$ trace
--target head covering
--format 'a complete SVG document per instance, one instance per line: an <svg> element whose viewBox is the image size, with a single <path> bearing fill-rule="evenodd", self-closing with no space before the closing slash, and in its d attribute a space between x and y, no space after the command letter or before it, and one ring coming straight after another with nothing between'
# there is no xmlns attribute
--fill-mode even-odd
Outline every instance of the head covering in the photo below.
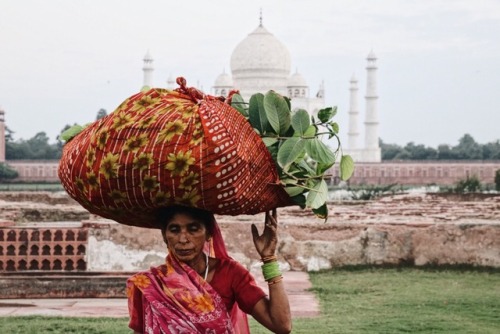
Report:
<svg viewBox="0 0 500 334"><path fill-rule="evenodd" d="M175 90L153 89L133 95L127 99L112 113L88 126L65 145L58 172L62 183L68 194L92 213L111 219L123 224L145 227L156 227L155 212L160 207L177 204L201 208L222 215L254 214L282 206L295 205L280 184L275 164L263 141L243 116L220 98L206 95L193 88L187 88L184 78L177 78L180 88Z"/></svg>
<svg viewBox="0 0 500 334"><path fill-rule="evenodd" d="M175 257L175 253L169 251L165 265L135 274L127 280L127 291L129 307L131 328L152 333L178 333L183 332L204 333L208 330L212 333L223 333L246 334L250 333L248 323L247 315L239 309L235 302L231 310L227 310L219 294L192 268ZM221 232L214 218L210 223L212 232L210 240L206 242L205 251L209 256L227 260L229 257L224 244Z"/></svg>

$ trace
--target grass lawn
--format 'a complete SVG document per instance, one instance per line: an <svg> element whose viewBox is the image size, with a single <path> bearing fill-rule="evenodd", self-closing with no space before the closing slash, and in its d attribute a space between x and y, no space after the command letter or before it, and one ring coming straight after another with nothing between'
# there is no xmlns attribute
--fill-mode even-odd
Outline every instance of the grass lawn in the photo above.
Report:
<svg viewBox="0 0 500 334"><path fill-rule="evenodd" d="M500 270L474 269L442 269L408 268L393 269L381 268L344 268L310 274L314 290L320 299L322 315L316 318L294 319L294 333L493 333L500 333ZM129 333L126 318L67 318L31 316L29 317L0 317L0 333ZM270 333L251 319L251 333Z"/></svg>

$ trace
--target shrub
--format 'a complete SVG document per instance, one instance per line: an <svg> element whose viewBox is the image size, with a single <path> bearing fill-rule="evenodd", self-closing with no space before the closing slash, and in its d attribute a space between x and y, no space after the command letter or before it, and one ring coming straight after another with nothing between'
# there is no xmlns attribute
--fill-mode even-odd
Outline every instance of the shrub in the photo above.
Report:
<svg viewBox="0 0 500 334"><path fill-rule="evenodd" d="M462 193L477 192L481 190L481 184L479 179L477 176L473 175L474 176L467 176L466 179L459 180L456 185L455 190L456 193Z"/></svg>
<svg viewBox="0 0 500 334"><path fill-rule="evenodd" d="M0 163L0 180L10 180L18 177L18 172L7 165L3 163Z"/></svg>
<svg viewBox="0 0 500 334"><path fill-rule="evenodd" d="M496 171L494 180L495 184L495 189L498 191L500 191L500 169Z"/></svg>

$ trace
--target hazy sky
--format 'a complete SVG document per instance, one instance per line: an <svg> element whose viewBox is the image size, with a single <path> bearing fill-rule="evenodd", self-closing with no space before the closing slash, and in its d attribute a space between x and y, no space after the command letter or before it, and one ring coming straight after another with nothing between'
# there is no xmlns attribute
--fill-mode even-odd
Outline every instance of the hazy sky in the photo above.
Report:
<svg viewBox="0 0 500 334"><path fill-rule="evenodd" d="M65 124L92 122L101 107L111 112L126 98L140 90L143 81L142 60L148 49L154 59L154 86L164 87L169 76L184 76L191 85L201 84L205 92L209 93L215 79L224 69L229 72L230 57L236 45L259 25L259 8L263 8L263 25L289 48L292 61L292 73L297 69L305 78L313 94L324 79L327 105L338 105L341 134L345 144L348 127L349 81L353 74L358 78L360 119L364 119L364 99L366 80L366 57L372 49L378 58L378 109L380 124L379 134L384 142L404 145L410 141L435 147L440 144L456 145L463 134L470 133L480 144L500 140L500 0L340 0L308 1L290 0L214 1L122 0L80 1L72 0L0 0L0 107L6 111L6 125L15 132L14 139L27 139L44 130L53 142Z"/></svg>

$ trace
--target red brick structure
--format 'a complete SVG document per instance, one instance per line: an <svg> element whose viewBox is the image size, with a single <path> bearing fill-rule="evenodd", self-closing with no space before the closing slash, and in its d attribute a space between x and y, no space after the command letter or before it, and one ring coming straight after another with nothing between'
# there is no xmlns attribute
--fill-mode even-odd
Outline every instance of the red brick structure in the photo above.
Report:
<svg viewBox="0 0 500 334"><path fill-rule="evenodd" d="M85 256L87 248L88 229L84 228L52 227L26 227L13 226L0 228L0 272L45 271L61 271L66 272L81 271L85 271L87 267Z"/></svg>
<svg viewBox="0 0 500 334"><path fill-rule="evenodd" d="M11 161L6 161L7 165L18 172L18 177L13 181L20 182L59 182L59 178L57 172L59 161L55 160L10 160Z"/></svg>
<svg viewBox="0 0 500 334"><path fill-rule="evenodd" d="M392 184L409 185L452 185L468 176L477 176L482 184L493 184L496 170L500 170L500 161L399 161L397 162L389 161L378 163L355 163L355 171L353 176L349 181L349 185L388 185ZM23 161L7 161L8 165L19 173L19 177L14 181L31 182L60 182L57 173L58 161ZM337 166L332 169L333 183L338 183L340 174Z"/></svg>
<svg viewBox="0 0 500 334"><path fill-rule="evenodd" d="M459 181L473 176L478 177L482 184L494 184L495 171L500 170L500 161L416 161L412 162L406 161L400 161L398 162L366 163L356 163L354 173L350 180L348 181L350 185L388 185L392 184L405 185L452 185ZM338 168L333 169L334 182L338 182L340 174Z"/></svg>

